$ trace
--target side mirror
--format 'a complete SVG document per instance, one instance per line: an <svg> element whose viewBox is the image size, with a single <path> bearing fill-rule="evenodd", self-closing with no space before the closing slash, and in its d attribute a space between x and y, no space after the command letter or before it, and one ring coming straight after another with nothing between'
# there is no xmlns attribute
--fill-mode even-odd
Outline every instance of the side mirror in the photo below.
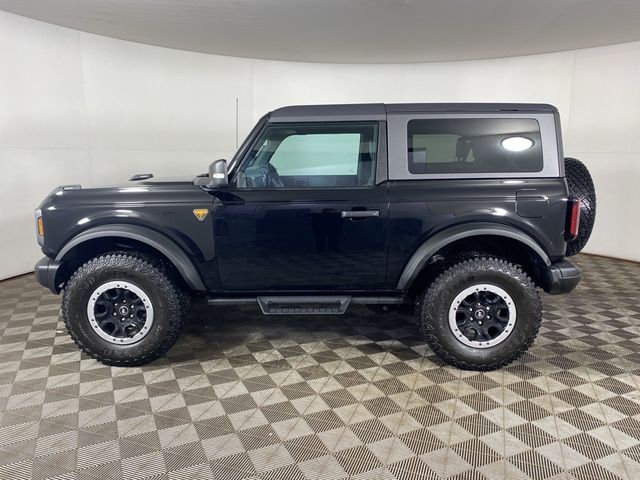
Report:
<svg viewBox="0 0 640 480"><path fill-rule="evenodd" d="M220 159L211 163L209 167L209 181L207 187L212 189L225 187L228 185L227 166L227 159Z"/></svg>

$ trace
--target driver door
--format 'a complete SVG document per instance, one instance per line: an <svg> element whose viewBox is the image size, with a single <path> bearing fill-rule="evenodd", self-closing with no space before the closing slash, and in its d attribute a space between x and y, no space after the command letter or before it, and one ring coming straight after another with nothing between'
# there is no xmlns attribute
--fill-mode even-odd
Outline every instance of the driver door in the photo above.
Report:
<svg viewBox="0 0 640 480"><path fill-rule="evenodd" d="M387 183L376 184L375 178L381 125L377 122L350 123L268 124L253 148L242 162L228 188L218 194L214 206L214 234L221 282L224 288L234 291L352 290L382 288L386 276L388 199Z"/></svg>

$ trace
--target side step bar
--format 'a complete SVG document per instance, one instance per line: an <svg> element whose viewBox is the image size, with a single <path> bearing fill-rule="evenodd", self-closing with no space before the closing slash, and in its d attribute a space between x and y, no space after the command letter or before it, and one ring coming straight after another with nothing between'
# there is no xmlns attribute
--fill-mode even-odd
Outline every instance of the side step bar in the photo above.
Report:
<svg viewBox="0 0 640 480"><path fill-rule="evenodd" d="M301 314L324 315L340 315L345 313L351 301L351 297L347 296L324 296L320 297L278 296L261 296L256 299L264 315L272 314L289 315Z"/></svg>
<svg viewBox="0 0 640 480"><path fill-rule="evenodd" d="M248 305L257 303L264 315L339 315L344 314L350 304L376 304L381 305L400 304L404 303L403 298L398 296L386 297L371 297L333 296L301 295L299 296L268 296L246 297L229 297L209 298L208 304L220 306L227 305Z"/></svg>

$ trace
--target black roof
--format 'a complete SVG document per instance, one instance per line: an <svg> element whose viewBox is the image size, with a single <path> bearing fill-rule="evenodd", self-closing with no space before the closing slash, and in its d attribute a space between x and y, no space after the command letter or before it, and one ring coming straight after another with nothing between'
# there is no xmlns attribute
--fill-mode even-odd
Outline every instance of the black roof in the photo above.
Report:
<svg viewBox="0 0 640 480"><path fill-rule="evenodd" d="M481 113L504 112L554 112L558 111L553 105L532 103L410 103L388 104L376 103L378 104L347 104L325 105L303 105L282 107L271 112L269 120L273 122L304 121L313 119L317 121L341 118L352 120L385 120L387 114L404 113Z"/></svg>

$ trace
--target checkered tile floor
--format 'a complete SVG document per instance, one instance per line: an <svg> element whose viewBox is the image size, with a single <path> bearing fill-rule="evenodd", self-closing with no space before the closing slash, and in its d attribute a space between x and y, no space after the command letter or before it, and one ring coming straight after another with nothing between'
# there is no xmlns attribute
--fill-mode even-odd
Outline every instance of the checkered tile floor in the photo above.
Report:
<svg viewBox="0 0 640 480"><path fill-rule="evenodd" d="M262 317L253 309L197 309L177 345L162 359L141 368L109 368L80 354L58 320L59 298L48 293L29 275L0 283L0 478L107 478L332 479L351 478L374 479L636 479L640 478L640 265L590 256L575 259L585 272L579 290L568 296L544 297L544 324L534 346L519 362L499 371L486 373L464 372L443 365L421 341L411 316L396 313L374 316L362 307L343 317Z"/></svg>

